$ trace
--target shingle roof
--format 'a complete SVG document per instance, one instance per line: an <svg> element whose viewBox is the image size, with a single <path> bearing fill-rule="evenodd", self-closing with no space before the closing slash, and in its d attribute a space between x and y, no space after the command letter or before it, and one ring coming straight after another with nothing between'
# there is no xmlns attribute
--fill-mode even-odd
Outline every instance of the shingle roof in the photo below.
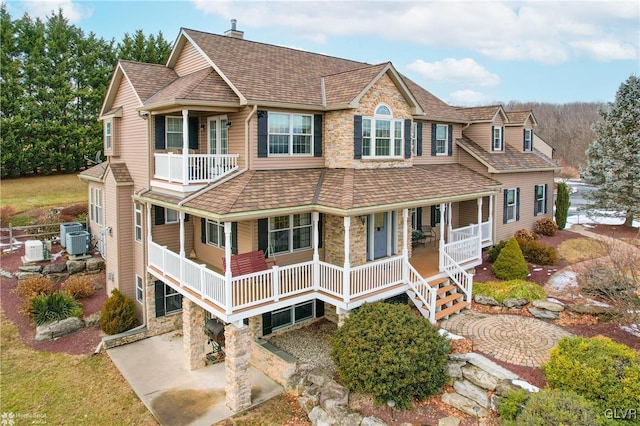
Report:
<svg viewBox="0 0 640 426"><path fill-rule="evenodd" d="M129 183L133 184L133 180L131 176L125 163L109 163L109 168L114 177L114 180L118 183L122 184Z"/></svg>
<svg viewBox="0 0 640 426"><path fill-rule="evenodd" d="M463 108L459 107L455 108L466 118L471 121L487 121L492 120L498 111L501 107L501 105L488 105L490 106L468 107Z"/></svg>
<svg viewBox="0 0 640 426"><path fill-rule="evenodd" d="M84 177L89 178L95 180L102 180L106 171L107 162L103 162L96 165L90 168L79 173L79 177Z"/></svg>
<svg viewBox="0 0 640 426"><path fill-rule="evenodd" d="M526 120L532 113L531 111L507 111L505 112L509 121L509 124L524 124Z"/></svg>
<svg viewBox="0 0 640 426"><path fill-rule="evenodd" d="M467 121L467 117L461 112L458 109L447 104L405 76L402 77L406 84L413 94L423 110L426 117L430 119L446 121L450 120L461 121Z"/></svg>
<svg viewBox="0 0 640 426"><path fill-rule="evenodd" d="M466 151L489 167L493 168L495 173L506 172L513 172L536 169L559 169L558 165L537 150L530 152L522 152L512 147L508 144L505 144L505 151L496 153L488 152L465 135L461 138L457 139L457 145L461 147Z"/></svg>
<svg viewBox="0 0 640 426"><path fill-rule="evenodd" d="M227 103L239 103L239 98L220 76L220 75L211 68L206 68L188 75L178 78L152 96L144 103L147 105L179 99L184 99L208 101L215 101Z"/></svg>
<svg viewBox="0 0 640 426"><path fill-rule="evenodd" d="M376 65L368 65L361 68L327 76L324 77L326 97L326 104L330 106L333 105L346 104L350 102L363 91L366 86L387 66L387 63Z"/></svg>
<svg viewBox="0 0 640 426"><path fill-rule="evenodd" d="M321 169L248 171L195 197L184 204L185 207L201 210L220 215L254 212L264 210L314 206L342 210L346 213L351 210L381 207L401 203L426 203L453 197L472 198L477 194L489 191L501 183L483 176L459 164L422 165L405 168L373 169ZM450 175L455 175L457 179L451 179Z"/></svg>
<svg viewBox="0 0 640 426"><path fill-rule="evenodd" d="M143 103L160 90L178 78L174 70L166 67L163 65L142 63L120 60L119 63L126 74L134 89L140 98Z"/></svg>

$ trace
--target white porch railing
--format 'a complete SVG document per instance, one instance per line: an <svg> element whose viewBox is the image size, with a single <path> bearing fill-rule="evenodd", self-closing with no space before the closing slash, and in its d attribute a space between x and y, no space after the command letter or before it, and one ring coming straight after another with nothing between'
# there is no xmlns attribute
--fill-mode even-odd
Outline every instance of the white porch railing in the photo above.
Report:
<svg viewBox="0 0 640 426"><path fill-rule="evenodd" d="M446 254L456 263L461 264L481 259L480 247L479 246L479 236L473 236L473 237L444 244L441 251L441 255ZM445 264L443 262L443 269Z"/></svg>
<svg viewBox="0 0 640 426"><path fill-rule="evenodd" d="M183 154L167 153L154 153L154 178L183 184L200 183L207 183L212 182L230 173L238 168L238 162L239 154L189 154L186 163L187 171L185 180Z"/></svg>
<svg viewBox="0 0 640 426"><path fill-rule="evenodd" d="M415 305L421 313L432 323L436 322L436 315L437 288L431 286L407 261L408 267L408 276L409 286L414 292L416 297L422 304L422 306Z"/></svg>
<svg viewBox="0 0 640 426"><path fill-rule="evenodd" d="M442 254L443 260L443 268L453 283L464 292L466 301L471 303L473 279L473 276L465 271L445 250Z"/></svg>
<svg viewBox="0 0 640 426"><path fill-rule="evenodd" d="M478 224L472 224L467 226L454 229L451 230L449 234L449 241L450 243L459 241L478 236ZM480 224L480 232L482 247L485 247L492 244L492 220L489 220Z"/></svg>
<svg viewBox="0 0 640 426"><path fill-rule="evenodd" d="M492 243L492 221L490 220L485 222L481 223L481 240L483 243L483 247L487 245Z"/></svg>

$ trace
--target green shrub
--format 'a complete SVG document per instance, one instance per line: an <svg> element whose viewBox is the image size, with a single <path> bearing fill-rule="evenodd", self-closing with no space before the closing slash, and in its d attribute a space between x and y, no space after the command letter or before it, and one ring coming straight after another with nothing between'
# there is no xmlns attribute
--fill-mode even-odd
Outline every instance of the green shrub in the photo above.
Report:
<svg viewBox="0 0 640 426"><path fill-rule="evenodd" d="M640 407L640 355L628 346L614 342L607 338L593 338L572 337L561 339L557 346L551 350L550 361L541 367L546 375L546 380L550 387L574 392L596 403L603 409L631 409Z"/></svg>
<svg viewBox="0 0 640 426"><path fill-rule="evenodd" d="M488 249L487 254L487 259L490 263L494 263L496 260L501 250L503 249L507 242L503 240Z"/></svg>
<svg viewBox="0 0 640 426"><path fill-rule="evenodd" d="M128 298L115 288L110 296L107 300L102 308L100 320L100 329L104 332L109 335L121 333L134 327L136 322L135 303L132 299Z"/></svg>
<svg viewBox="0 0 640 426"><path fill-rule="evenodd" d="M550 236L554 236L558 229L558 227L554 221L551 218L545 217L536 221L534 225L534 232L535 232L541 235Z"/></svg>
<svg viewBox="0 0 640 426"><path fill-rule="evenodd" d="M86 298L91 296L94 294L94 290L92 280L89 276L83 275L74 275L65 280L61 285L61 290L62 290L70 294L74 297L78 299Z"/></svg>
<svg viewBox="0 0 640 426"><path fill-rule="evenodd" d="M15 290L14 291L22 300L20 311L19 312L30 317L31 313L32 303L35 298L41 295L50 295L54 293L56 289L55 283L47 277L31 277L20 281L19 281Z"/></svg>
<svg viewBox="0 0 640 426"><path fill-rule="evenodd" d="M526 279L529 274L529 271L521 250L515 238L511 238L500 252L496 260L492 266L492 271L497 278L506 280L521 279Z"/></svg>
<svg viewBox="0 0 640 426"><path fill-rule="evenodd" d="M569 391L545 389L537 393L531 394L523 410L517 417L515 423L519 426L540 426L555 425L588 426L602 425L603 421L598 416L599 411L595 405L581 396Z"/></svg>
<svg viewBox="0 0 640 426"><path fill-rule="evenodd" d="M447 339L439 335L436 328L424 318L416 314L406 305L391 304L380 302L372 304L365 304L352 314L331 338L332 356L343 384L352 390L373 394L377 403L385 403L389 400L395 401L396 407L401 409L410 407L414 399L423 399L440 391L448 378L446 367L450 345Z"/></svg>
<svg viewBox="0 0 640 426"><path fill-rule="evenodd" d="M569 208L571 204L570 201L570 197L569 188L567 184L563 182L558 184L557 191L557 196L555 204L556 208L555 213L555 218L557 226L560 230L564 229L566 225L568 213Z"/></svg>
<svg viewBox="0 0 640 426"><path fill-rule="evenodd" d="M56 321L75 316L81 318L83 313L81 304L69 294L64 292L60 292L53 294L42 294L33 299L31 307L31 314L35 322L38 326L49 322Z"/></svg>
<svg viewBox="0 0 640 426"><path fill-rule="evenodd" d="M539 265L552 265L558 262L558 258L557 252L554 248L535 240L518 240L520 248L526 261Z"/></svg>
<svg viewBox="0 0 640 426"><path fill-rule="evenodd" d="M542 299L546 297L543 287L535 283L518 279L519 280L499 281L484 282L486 283L475 282L473 286L473 295L478 294L484 294L490 296L501 303L508 298L525 298L530 301Z"/></svg>
<svg viewBox="0 0 640 426"><path fill-rule="evenodd" d="M525 405L529 398L529 394L523 389L508 392L504 397L500 398L497 405L498 411L502 419L509 422L515 420L517 416L521 413Z"/></svg>
<svg viewBox="0 0 640 426"><path fill-rule="evenodd" d="M519 229L514 235L514 236L519 243L522 241L533 241L538 239L536 238L538 238L536 234L526 229Z"/></svg>

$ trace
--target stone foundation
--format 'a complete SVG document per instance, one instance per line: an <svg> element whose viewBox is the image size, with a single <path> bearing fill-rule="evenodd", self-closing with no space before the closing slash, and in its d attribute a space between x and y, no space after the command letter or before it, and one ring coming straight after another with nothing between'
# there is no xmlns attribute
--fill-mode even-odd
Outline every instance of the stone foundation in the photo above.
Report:
<svg viewBox="0 0 640 426"><path fill-rule="evenodd" d="M225 349L226 355L225 359L226 381L226 404L232 411L236 412L248 408L251 404L251 383L249 375L251 351L251 333L248 327L239 328L233 324L228 324L225 328Z"/></svg>
<svg viewBox="0 0 640 426"><path fill-rule="evenodd" d="M184 363L186 370L191 371L205 366L205 340L204 336L205 312L202 308L186 298L183 298L182 303L183 344L184 356L185 356Z"/></svg>
<svg viewBox="0 0 640 426"><path fill-rule="evenodd" d="M260 370L286 389L290 388L290 380L297 371L297 359L288 353L276 347L267 341L261 339L251 340L251 365Z"/></svg>

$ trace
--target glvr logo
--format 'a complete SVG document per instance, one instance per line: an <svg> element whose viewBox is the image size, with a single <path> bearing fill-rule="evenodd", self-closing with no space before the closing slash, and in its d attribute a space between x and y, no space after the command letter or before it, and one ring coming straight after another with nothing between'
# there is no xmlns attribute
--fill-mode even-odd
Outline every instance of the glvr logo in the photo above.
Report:
<svg viewBox="0 0 640 426"><path fill-rule="evenodd" d="M606 418L611 419L616 419L629 420L637 418L637 410L632 408L630 409L619 409L606 409L604 413Z"/></svg>

